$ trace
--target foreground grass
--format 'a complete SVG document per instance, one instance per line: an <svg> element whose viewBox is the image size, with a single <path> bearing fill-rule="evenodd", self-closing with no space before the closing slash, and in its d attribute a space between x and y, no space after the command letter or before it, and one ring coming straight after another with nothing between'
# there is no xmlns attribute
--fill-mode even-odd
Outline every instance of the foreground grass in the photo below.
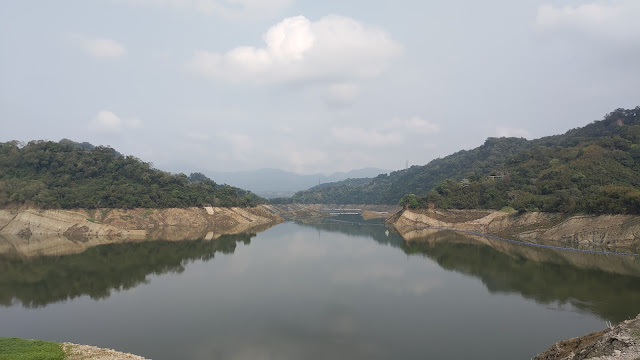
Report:
<svg viewBox="0 0 640 360"><path fill-rule="evenodd" d="M0 360L62 360L66 359L65 354L59 343L37 340L29 340L17 338L0 338Z"/></svg>

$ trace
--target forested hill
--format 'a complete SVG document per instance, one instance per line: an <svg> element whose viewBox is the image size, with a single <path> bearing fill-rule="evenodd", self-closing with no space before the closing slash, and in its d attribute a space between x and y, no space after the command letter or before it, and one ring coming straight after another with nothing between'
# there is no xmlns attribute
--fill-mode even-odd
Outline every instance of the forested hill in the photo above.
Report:
<svg viewBox="0 0 640 360"><path fill-rule="evenodd" d="M200 173L190 174L172 174L155 169L151 165L132 156L124 156L110 147L94 146L88 143L78 143L64 139L58 143L45 141L32 141L22 147L17 141L0 143L0 206L28 204L44 208L158 208L204 206L249 206L264 202L264 200L249 192L230 186L217 184Z"/></svg>
<svg viewBox="0 0 640 360"><path fill-rule="evenodd" d="M571 130L564 134L529 140L518 138L489 138L482 146L468 151L464 150L421 166L414 166L408 169L380 175L359 185L357 181L336 183L296 193L291 201L307 203L335 203L396 204L407 194L416 194L415 198L405 198L404 203L411 200L412 206L425 206L430 202L444 208L498 208L509 205L519 209L577 212L637 212L632 204L640 191L640 106L629 110L619 109L605 116L604 120L594 122L584 127ZM612 198L629 204L616 207ZM418 199L428 193L431 197Z"/></svg>

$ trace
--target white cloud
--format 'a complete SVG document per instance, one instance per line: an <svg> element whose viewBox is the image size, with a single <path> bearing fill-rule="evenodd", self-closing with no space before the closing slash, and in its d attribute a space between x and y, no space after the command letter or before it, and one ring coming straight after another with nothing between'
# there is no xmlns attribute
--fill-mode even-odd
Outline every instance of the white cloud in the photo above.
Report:
<svg viewBox="0 0 640 360"><path fill-rule="evenodd" d="M126 54L125 46L114 40L109 38L95 38L87 36L83 34L75 33L62 33L62 38L75 44L81 47L84 51L92 56L99 58L115 58L120 57Z"/></svg>
<svg viewBox="0 0 640 360"><path fill-rule="evenodd" d="M282 148L280 153L276 155L281 157L284 153L287 162L291 168L292 171L299 173L303 173L314 170L319 165L328 163L329 157L327 152L314 148L302 146L291 146L287 145Z"/></svg>
<svg viewBox="0 0 640 360"><path fill-rule="evenodd" d="M543 5L539 7L536 20L536 25L541 28L560 26L592 26L595 24L600 24L605 23L619 16L620 8L607 6L596 4L586 4L575 7L566 6L564 7L556 7L552 5Z"/></svg>
<svg viewBox="0 0 640 360"><path fill-rule="evenodd" d="M402 144L405 140L405 138L416 135L421 135L437 133L439 130L439 125L432 123L417 116L405 120L397 118L385 123L378 127L369 128L355 127L331 127L331 133L332 137L341 143L371 147L382 147Z"/></svg>
<svg viewBox="0 0 640 360"><path fill-rule="evenodd" d="M253 142L249 136L250 135L239 133L235 133L224 131L219 135L229 143L231 147L231 151L234 159L246 162L250 160L251 155L253 151Z"/></svg>
<svg viewBox="0 0 640 360"><path fill-rule="evenodd" d="M285 126L280 126L275 129L280 133L287 135L289 135L293 133L294 131L295 130L291 127L284 125Z"/></svg>
<svg viewBox="0 0 640 360"><path fill-rule="evenodd" d="M187 132L186 134L185 132L185 137L190 140L201 141L205 141L209 140L210 136L206 133L200 132Z"/></svg>
<svg viewBox="0 0 640 360"><path fill-rule="evenodd" d="M386 127L388 128L403 129L408 131L417 133L422 134L431 134L439 132L440 128L439 125L428 121L417 116L411 118L406 120L396 118L389 123Z"/></svg>
<svg viewBox="0 0 640 360"><path fill-rule="evenodd" d="M135 129L142 128L142 123L140 119L136 118L126 118L125 120L124 118L124 123L125 127L132 129Z"/></svg>
<svg viewBox="0 0 640 360"><path fill-rule="evenodd" d="M231 18L263 16L266 14L271 14L276 13L290 6L293 0L122 0L129 3L139 5L172 6L179 9L190 8L202 13L209 15L218 15Z"/></svg>
<svg viewBox="0 0 640 360"><path fill-rule="evenodd" d="M193 71L211 78L239 83L267 84L272 83L321 82L336 84L344 84L360 79L375 77L381 73L388 67L390 59L400 54L403 50L385 31L365 25L351 18L335 15L330 15L313 22L302 16L287 18L272 27L263 35L264 47L241 46L222 54L201 50L196 52L187 67ZM336 86L333 91L348 97L354 88Z"/></svg>
<svg viewBox="0 0 640 360"><path fill-rule="evenodd" d="M122 119L110 111L102 110L95 116L89 124L89 130L96 132L110 134L115 134L120 133L127 129L141 128L142 124L140 120L136 118L128 118Z"/></svg>
<svg viewBox="0 0 640 360"><path fill-rule="evenodd" d="M334 168L334 171L342 171L346 172L363 166L363 164L375 164L378 159L377 155L374 154L370 151L339 151L334 154L332 163L331 163Z"/></svg>
<svg viewBox="0 0 640 360"><path fill-rule="evenodd" d="M92 55L96 57L119 57L127 53L123 45L111 39L105 38L95 38L93 39L84 39L84 46L86 51Z"/></svg>
<svg viewBox="0 0 640 360"><path fill-rule="evenodd" d="M326 96L327 102L331 105L342 106L349 105L354 103L357 97L359 92L359 86L353 83L336 83L330 85L327 87Z"/></svg>
<svg viewBox="0 0 640 360"><path fill-rule="evenodd" d="M535 24L536 29L543 32L571 31L591 38L595 37L605 40L623 41L640 39L640 23L637 19L640 15L640 1L634 0L613 0L609 1L594 1L574 6L567 6L543 5L538 8Z"/></svg>
<svg viewBox="0 0 640 360"><path fill-rule="evenodd" d="M373 147L377 147L402 144L403 140L403 136L397 132L386 132L375 129L366 129L358 127L331 127L331 136L336 139L339 143Z"/></svg>
<svg viewBox="0 0 640 360"><path fill-rule="evenodd" d="M517 137L530 138L530 134L526 129L518 128L499 127L495 129L498 137Z"/></svg>

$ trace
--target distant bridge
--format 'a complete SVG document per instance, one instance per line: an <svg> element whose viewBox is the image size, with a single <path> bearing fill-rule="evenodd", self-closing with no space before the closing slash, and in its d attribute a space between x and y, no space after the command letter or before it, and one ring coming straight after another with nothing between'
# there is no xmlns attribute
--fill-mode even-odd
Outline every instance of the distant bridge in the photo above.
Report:
<svg viewBox="0 0 640 360"><path fill-rule="evenodd" d="M326 212L331 215L362 215L363 211L362 209L344 209L332 208L330 209L325 209L324 212Z"/></svg>

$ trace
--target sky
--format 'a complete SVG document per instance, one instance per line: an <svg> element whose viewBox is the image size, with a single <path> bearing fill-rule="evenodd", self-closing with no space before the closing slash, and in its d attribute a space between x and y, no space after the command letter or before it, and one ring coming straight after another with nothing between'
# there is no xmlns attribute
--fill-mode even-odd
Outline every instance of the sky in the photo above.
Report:
<svg viewBox="0 0 640 360"><path fill-rule="evenodd" d="M599 120L617 108L633 108L640 103L640 0L433 0L429 1L299 0L4 0L0 2L0 141L59 140L63 138L111 147L169 172L234 171L273 168L304 174L326 173L369 167L397 170L409 165L423 165L436 158L481 145L487 137L512 136L534 138L556 134Z"/></svg>

